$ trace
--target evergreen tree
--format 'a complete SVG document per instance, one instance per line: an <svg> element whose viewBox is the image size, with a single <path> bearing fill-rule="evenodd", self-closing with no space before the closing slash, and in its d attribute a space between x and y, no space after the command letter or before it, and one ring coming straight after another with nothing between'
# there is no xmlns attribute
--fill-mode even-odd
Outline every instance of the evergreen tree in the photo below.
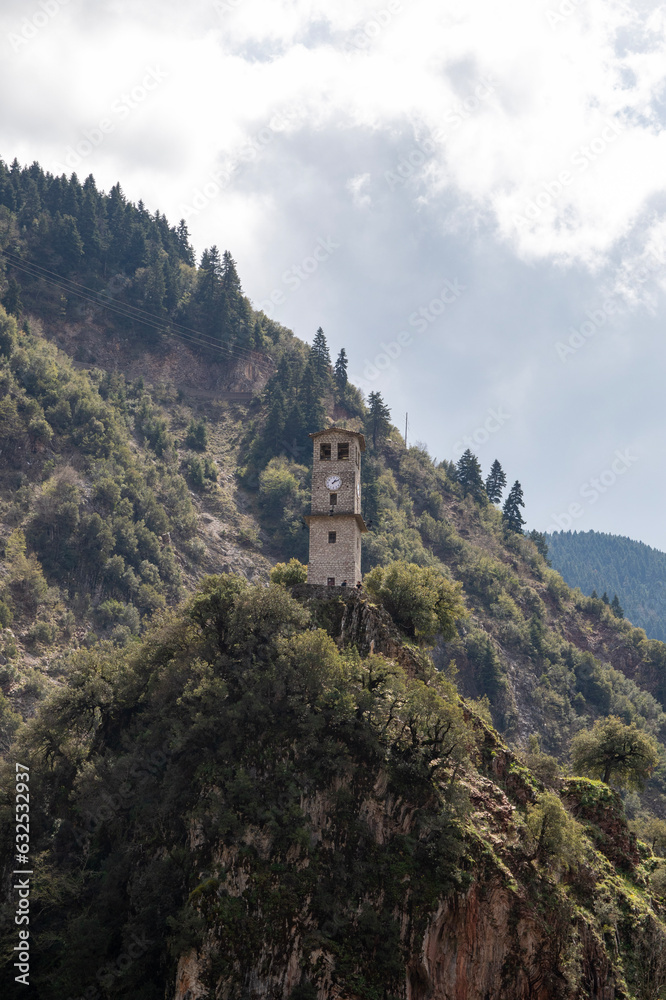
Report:
<svg viewBox="0 0 666 1000"><path fill-rule="evenodd" d="M610 605L613 614L618 618L624 618L624 612L619 600L619 599L616 593Z"/></svg>
<svg viewBox="0 0 666 1000"><path fill-rule="evenodd" d="M507 482L506 475L503 470L499 461L495 458L485 483L485 487L488 499L491 503L496 504L500 502L502 497L502 493Z"/></svg>
<svg viewBox="0 0 666 1000"><path fill-rule="evenodd" d="M308 433L322 429L326 419L326 409L324 403L324 395L326 387L319 373L319 365L317 356L311 351L304 372L298 400L305 424L304 429Z"/></svg>
<svg viewBox="0 0 666 1000"><path fill-rule="evenodd" d="M604 591L601 600L607 605L611 604L608 595L606 591Z"/></svg>
<svg viewBox="0 0 666 1000"><path fill-rule="evenodd" d="M529 532L528 537L535 545L538 552L542 555L548 566L552 565L551 561L549 558L549 552L545 534L535 530Z"/></svg>
<svg viewBox="0 0 666 1000"><path fill-rule="evenodd" d="M181 219L177 229L177 243L181 258L186 264L193 267L195 264L194 254L190 244L190 234L185 219Z"/></svg>
<svg viewBox="0 0 666 1000"><path fill-rule="evenodd" d="M388 432L390 428L390 418L391 412L379 392L371 392L368 397L368 406L369 410L368 421L372 437L373 448L377 448L377 441L382 439Z"/></svg>
<svg viewBox="0 0 666 1000"><path fill-rule="evenodd" d="M325 335L320 326L317 330L310 349L309 361L312 365L315 376L321 387L321 392L330 389L331 377L330 371L331 367L331 362L330 355Z"/></svg>
<svg viewBox="0 0 666 1000"><path fill-rule="evenodd" d="M83 253L83 242L80 235L75 218L70 215L57 216L54 221L53 245L56 252L61 258L67 268L74 267L79 264Z"/></svg>
<svg viewBox="0 0 666 1000"><path fill-rule="evenodd" d="M478 502L484 503L488 500L483 481L481 469L478 459L468 448L460 458L456 466L456 477L458 482L462 488L464 496L470 495Z"/></svg>
<svg viewBox="0 0 666 1000"><path fill-rule="evenodd" d="M595 587L595 589L593 589L591 595L590 595L592 599L598 600L599 599L598 594Z"/></svg>
<svg viewBox="0 0 666 1000"><path fill-rule="evenodd" d="M2 300L2 303L9 314L19 317L22 310L22 305L20 293L20 286L14 278L10 276L7 290Z"/></svg>
<svg viewBox="0 0 666 1000"><path fill-rule="evenodd" d="M502 509L506 527L511 531L521 534L524 523L520 509L524 507L523 491L519 481L515 481L505 502Z"/></svg>
<svg viewBox="0 0 666 1000"><path fill-rule="evenodd" d="M335 363L334 374L334 378L339 397L342 397L348 382L347 370L348 366L348 360L344 346L340 351Z"/></svg>

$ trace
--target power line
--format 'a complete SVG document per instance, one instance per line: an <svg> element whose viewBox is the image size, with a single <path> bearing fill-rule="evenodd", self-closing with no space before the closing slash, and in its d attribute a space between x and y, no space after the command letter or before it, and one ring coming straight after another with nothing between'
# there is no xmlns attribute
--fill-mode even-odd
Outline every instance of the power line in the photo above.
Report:
<svg viewBox="0 0 666 1000"><path fill-rule="evenodd" d="M75 295L87 302L106 309L111 312L164 333L176 336L198 347L205 347L229 356L236 361L250 361L266 374L272 374L272 370L253 355L251 351L238 345L222 345L209 336L199 331L171 321L165 323L150 313L131 304L108 301L100 298L100 293L32 262L24 260L3 248L0 252L4 254L12 267L33 278L40 279L64 292Z"/></svg>

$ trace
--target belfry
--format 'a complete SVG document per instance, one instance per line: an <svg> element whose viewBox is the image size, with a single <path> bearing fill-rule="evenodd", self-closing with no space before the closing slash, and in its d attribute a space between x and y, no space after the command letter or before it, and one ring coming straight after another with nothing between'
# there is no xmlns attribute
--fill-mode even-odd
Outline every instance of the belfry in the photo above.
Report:
<svg viewBox="0 0 666 1000"><path fill-rule="evenodd" d="M312 485L311 514L305 518L309 528L309 543L308 584L355 587L361 581L361 536L367 529L361 514L361 455L365 448L365 440L362 434L333 426L325 430L310 434L314 445Z"/></svg>

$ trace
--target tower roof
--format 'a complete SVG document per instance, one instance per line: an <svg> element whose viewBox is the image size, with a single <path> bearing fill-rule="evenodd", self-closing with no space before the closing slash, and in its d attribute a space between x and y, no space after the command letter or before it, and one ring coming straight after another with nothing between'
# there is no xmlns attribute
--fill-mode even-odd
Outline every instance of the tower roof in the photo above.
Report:
<svg viewBox="0 0 666 1000"><path fill-rule="evenodd" d="M358 439L361 452L365 452L365 440L364 435L358 432L351 431L345 428L344 428L333 425L323 430L322 430L308 434L313 440L321 436L333 432L337 432L345 434Z"/></svg>

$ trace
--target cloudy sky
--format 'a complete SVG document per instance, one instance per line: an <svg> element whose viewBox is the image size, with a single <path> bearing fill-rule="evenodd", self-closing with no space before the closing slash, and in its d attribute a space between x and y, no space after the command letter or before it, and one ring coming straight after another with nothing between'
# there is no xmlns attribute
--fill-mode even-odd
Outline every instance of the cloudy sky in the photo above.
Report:
<svg viewBox="0 0 666 1000"><path fill-rule="evenodd" d="M411 440L425 443L433 457L456 460L469 444L487 470L495 456L525 488L527 527L593 529L624 534L666 550L665 300L666 270L666 5L648 0L464 0L232 0L128 3L123 0L4 0L0 14L0 157L40 163L48 170L93 174L105 190L119 179L127 196L178 220L185 215L198 253L213 243L233 253L250 300L308 341L321 324L335 353L345 345L354 379L364 390L381 390L400 427L408 410Z"/></svg>

